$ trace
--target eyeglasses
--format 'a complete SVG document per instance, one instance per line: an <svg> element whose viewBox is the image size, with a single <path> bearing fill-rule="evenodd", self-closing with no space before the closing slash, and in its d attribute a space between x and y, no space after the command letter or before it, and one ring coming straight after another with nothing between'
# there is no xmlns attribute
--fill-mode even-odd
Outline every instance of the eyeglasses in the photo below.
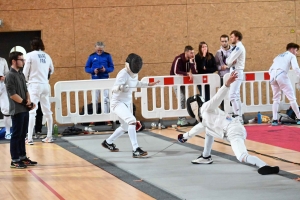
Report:
<svg viewBox="0 0 300 200"><path fill-rule="evenodd" d="M23 62L25 62L25 59L16 59L19 60Z"/></svg>

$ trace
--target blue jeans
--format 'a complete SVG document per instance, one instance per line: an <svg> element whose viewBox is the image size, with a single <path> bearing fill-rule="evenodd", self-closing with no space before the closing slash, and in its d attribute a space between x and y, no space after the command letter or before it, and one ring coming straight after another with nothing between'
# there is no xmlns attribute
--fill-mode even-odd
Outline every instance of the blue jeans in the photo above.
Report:
<svg viewBox="0 0 300 200"><path fill-rule="evenodd" d="M18 161L21 159L25 158L26 156L25 140L28 129L29 116L29 112L23 112L15 115L11 116L12 120L12 133L10 143L10 150L12 161Z"/></svg>

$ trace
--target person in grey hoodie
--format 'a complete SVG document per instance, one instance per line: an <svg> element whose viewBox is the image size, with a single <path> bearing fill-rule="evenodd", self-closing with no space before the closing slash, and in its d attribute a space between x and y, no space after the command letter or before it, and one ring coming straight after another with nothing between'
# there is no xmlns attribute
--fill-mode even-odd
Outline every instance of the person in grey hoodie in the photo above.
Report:
<svg viewBox="0 0 300 200"><path fill-rule="evenodd" d="M229 43L229 36L225 34L224 34L220 36L221 47L220 48L216 53L215 58L216 64L218 69L218 73L221 79L221 87L223 84L223 77L225 74L230 72L230 70L231 69L227 68L226 62L226 58L228 58L231 53L233 48ZM222 102L221 106L221 110L224 110L224 102Z"/></svg>

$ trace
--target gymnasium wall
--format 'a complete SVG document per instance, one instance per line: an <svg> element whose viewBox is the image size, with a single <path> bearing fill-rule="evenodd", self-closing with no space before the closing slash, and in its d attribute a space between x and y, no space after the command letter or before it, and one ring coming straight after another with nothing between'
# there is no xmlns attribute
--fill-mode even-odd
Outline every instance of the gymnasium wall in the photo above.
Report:
<svg viewBox="0 0 300 200"><path fill-rule="evenodd" d="M182 52L185 45L190 44L197 50L199 41L207 41L210 52L215 53L219 48L219 36L224 33L229 34L232 29L240 30L244 36L243 42L247 50L246 71L267 70L271 64L274 56L285 50L285 45L289 42L300 42L297 34L300 24L300 0L270 0L266 1L258 0L167 0L163 1L157 0L100 0L34 0L30 1L0 0L0 17L4 22L4 26L0 28L0 32L14 31L41 30L47 53L52 57L56 70L50 81L52 86L58 81L65 80L76 80L89 79L89 75L85 73L84 66L88 56L94 51L94 43L100 40L106 42L106 51L112 54L115 65L115 70L110 77L115 77L117 73L124 65L125 58L129 53L134 52L142 56L145 64L140 77L151 75L168 75L173 58ZM138 116L140 116L140 110L138 106ZM139 101L135 102L139 105Z"/></svg>

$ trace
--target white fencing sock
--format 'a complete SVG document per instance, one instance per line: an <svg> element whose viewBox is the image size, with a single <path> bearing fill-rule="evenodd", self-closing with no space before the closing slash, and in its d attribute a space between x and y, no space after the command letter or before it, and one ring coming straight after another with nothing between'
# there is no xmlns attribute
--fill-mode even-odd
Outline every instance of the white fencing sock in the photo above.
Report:
<svg viewBox="0 0 300 200"><path fill-rule="evenodd" d="M203 157L207 157L211 155L212 143L213 145L214 140L213 136L206 134L205 139L205 143L204 150L202 154Z"/></svg>
<svg viewBox="0 0 300 200"><path fill-rule="evenodd" d="M11 116L4 116L4 119L3 117L6 131L6 135L10 135L11 134L10 130L11 124Z"/></svg>
<svg viewBox="0 0 300 200"><path fill-rule="evenodd" d="M273 120L277 120L278 118L278 112L279 106L279 102L275 102L275 100L272 105Z"/></svg>
<svg viewBox="0 0 300 200"><path fill-rule="evenodd" d="M300 114L298 105L296 101L291 101L290 104L297 117L297 119L300 119Z"/></svg>
<svg viewBox="0 0 300 200"><path fill-rule="evenodd" d="M106 142L109 144L112 144L116 139L125 133L125 131L120 127L118 127L111 136L107 139L106 138Z"/></svg>
<svg viewBox="0 0 300 200"><path fill-rule="evenodd" d="M29 113L29 117L28 130L28 134L27 132L28 136L28 141L33 141L32 137L33 135L33 129L35 125L35 115L37 114L33 113L34 114Z"/></svg>
<svg viewBox="0 0 300 200"><path fill-rule="evenodd" d="M47 124L47 137L50 138L52 137L53 121L53 119L52 115L48 115L46 116L45 116Z"/></svg>
<svg viewBox="0 0 300 200"><path fill-rule="evenodd" d="M244 159L245 162L256 166L260 168L267 165L267 164L257 157L255 156L250 155L246 155Z"/></svg>
<svg viewBox="0 0 300 200"><path fill-rule="evenodd" d="M130 138L132 144L133 150L134 151L139 147L137 141L136 129L136 125L129 125L128 128L128 134Z"/></svg>

